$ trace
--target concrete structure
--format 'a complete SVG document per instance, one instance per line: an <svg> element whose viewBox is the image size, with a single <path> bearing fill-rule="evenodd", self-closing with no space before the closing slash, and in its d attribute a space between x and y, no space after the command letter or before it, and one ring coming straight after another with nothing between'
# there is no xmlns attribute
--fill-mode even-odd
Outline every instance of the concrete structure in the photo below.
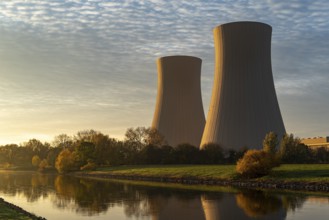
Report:
<svg viewBox="0 0 329 220"><path fill-rule="evenodd" d="M301 139L301 142L310 147L318 148L321 147L325 147L329 149L329 136L325 137L319 137L309 138Z"/></svg>
<svg viewBox="0 0 329 220"><path fill-rule="evenodd" d="M275 132L280 136L285 133L285 129L281 115L276 95L273 79L271 65L271 37L272 27L266 24L255 22L234 22L221 25L213 29L215 45L215 68L214 81L212 95L206 124L201 143L201 146L207 143L217 143L226 148L238 149L244 146L255 148L261 148L262 142L266 134L271 131Z"/></svg>
<svg viewBox="0 0 329 220"><path fill-rule="evenodd" d="M165 138L169 145L174 146L181 143L189 143L198 147L200 143L205 123L205 119L202 102L200 80L202 62L200 58L188 56L168 56L166 57L162 57L157 60L158 76L158 88L155 112L153 118L152 127L157 129Z"/></svg>
<svg viewBox="0 0 329 220"><path fill-rule="evenodd" d="M204 212L201 203L200 197L196 196L189 196L188 198L182 199L182 197L175 196L169 195L162 195L149 197L148 204L150 204L150 209L152 217L150 218L153 220L191 220L195 219L200 220L206 220Z"/></svg>
<svg viewBox="0 0 329 220"><path fill-rule="evenodd" d="M221 198L216 199L212 196L206 195L202 195L201 198L202 205L205 215L205 220L227 220L225 219L234 220L252 220L256 219L269 220L282 220L286 219L286 212L281 204L274 204L272 207L270 206L271 200L264 201L256 200L260 198L249 198L240 193L236 194L226 193L221 195ZM263 205L262 202L267 202Z"/></svg>

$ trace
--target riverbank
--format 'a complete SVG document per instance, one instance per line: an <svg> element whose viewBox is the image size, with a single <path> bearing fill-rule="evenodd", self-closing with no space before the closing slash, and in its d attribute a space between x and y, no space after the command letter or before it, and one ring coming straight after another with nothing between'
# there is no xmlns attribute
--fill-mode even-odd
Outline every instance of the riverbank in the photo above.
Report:
<svg viewBox="0 0 329 220"><path fill-rule="evenodd" d="M7 202L0 198L0 219L6 219L11 220L9 219L22 220L46 220L45 218L39 217L31 213L30 213L15 205Z"/></svg>
<svg viewBox="0 0 329 220"><path fill-rule="evenodd" d="M274 189L283 189L305 191L310 191L329 192L329 164L295 164L293 165L283 165L274 169L273 170L270 175L261 178L251 179L242 179L235 171L235 165L172 165L142 166L122 166L102 168L95 171L81 172L74 173L74 175L83 176L103 178L137 180L159 182L190 184L201 184L208 185L231 186L245 188Z"/></svg>

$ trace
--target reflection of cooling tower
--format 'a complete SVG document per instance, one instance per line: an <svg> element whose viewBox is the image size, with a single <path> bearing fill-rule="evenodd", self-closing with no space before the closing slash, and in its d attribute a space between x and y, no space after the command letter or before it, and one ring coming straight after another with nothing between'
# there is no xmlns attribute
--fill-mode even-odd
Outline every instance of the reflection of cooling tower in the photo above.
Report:
<svg viewBox="0 0 329 220"><path fill-rule="evenodd" d="M272 131L276 133L280 136L284 134L285 130L278 103L275 91L271 67L271 26L262 23L254 22L235 22L221 25L214 29L215 53L215 69L214 82L211 101L207 118L207 121L203 135L201 145L212 142L217 143L226 148L238 149L244 146L256 148L260 148L266 133Z"/></svg>
<svg viewBox="0 0 329 220"><path fill-rule="evenodd" d="M262 210L263 206L257 206L251 203L249 205L254 208L255 216L250 216L250 210L245 210L238 206L236 199L234 194L226 194L219 200L209 198L208 200L207 196L201 196L202 205L205 215L206 220L247 220L257 219L268 220L282 220L286 219L286 213L281 204L281 206L274 210L267 210L269 209ZM259 213L257 212L259 209Z"/></svg>
<svg viewBox="0 0 329 220"><path fill-rule="evenodd" d="M184 56L169 56L160 58L157 61L158 73L158 89L156 105L152 126L152 127L157 129L165 138L169 145L175 146L181 143L189 143L195 146L199 146L205 123L205 118L202 103L200 83L201 64L202 60L196 57Z"/></svg>
<svg viewBox="0 0 329 220"><path fill-rule="evenodd" d="M151 213L152 217L152 220L191 220L195 219L200 220L205 220L205 217L200 198L196 197L194 198L185 199L179 198L175 196L168 197L164 196L160 196L150 199L149 202L153 213Z"/></svg>

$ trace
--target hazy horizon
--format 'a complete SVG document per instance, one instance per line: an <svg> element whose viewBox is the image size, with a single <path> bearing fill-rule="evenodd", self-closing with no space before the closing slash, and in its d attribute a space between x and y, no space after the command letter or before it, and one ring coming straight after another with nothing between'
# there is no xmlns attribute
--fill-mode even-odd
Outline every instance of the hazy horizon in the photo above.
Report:
<svg viewBox="0 0 329 220"><path fill-rule="evenodd" d="M0 145L21 142L34 138L44 141L51 141L55 135L64 133L70 135L85 129L94 129L115 138L122 139L127 128L151 125L155 106L157 87L157 71L155 62L158 57L173 55L187 55L200 57L202 61L201 83L204 111L207 115L212 88L214 69L214 49L212 31L214 27L224 23L238 21L257 21L266 23L272 26L272 68L276 90L281 111L287 132L292 133L299 137L329 136L329 103L326 99L329 95L329 67L328 63L329 47L329 5L326 0L304 1L241 1L194 0L190 1L131 0L119 1L95 0L59 0L49 1L29 0L0 1Z"/></svg>

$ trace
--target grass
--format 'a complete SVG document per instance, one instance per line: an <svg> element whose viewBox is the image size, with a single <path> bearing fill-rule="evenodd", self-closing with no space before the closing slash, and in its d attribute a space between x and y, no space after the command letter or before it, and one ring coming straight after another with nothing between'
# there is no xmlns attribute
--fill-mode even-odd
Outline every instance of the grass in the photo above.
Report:
<svg viewBox="0 0 329 220"><path fill-rule="evenodd" d="M97 171L92 171L91 174L104 174L137 176L158 177L187 178L208 179L227 179L225 180L240 179L239 175L235 172L235 165L141 165L139 166L120 166L99 168ZM297 182L329 182L329 164L286 164L276 168L267 176L256 179L254 180L265 181L274 181Z"/></svg>
<svg viewBox="0 0 329 220"><path fill-rule="evenodd" d="M0 200L0 219L13 220L32 220L32 218L28 216L23 213L16 210L12 208L2 200Z"/></svg>
<svg viewBox="0 0 329 220"><path fill-rule="evenodd" d="M281 165L281 166L274 169L273 170L270 175L261 178L259 179L268 180L286 181L297 182L329 182L329 164L284 164L286 165Z"/></svg>
<svg viewBox="0 0 329 220"><path fill-rule="evenodd" d="M142 166L119 166L115 167L101 168L96 171L91 172L97 174L107 173L114 175L119 175L144 176L161 177L184 178L190 178L213 179L231 179L236 176L235 169L235 165L146 165Z"/></svg>

